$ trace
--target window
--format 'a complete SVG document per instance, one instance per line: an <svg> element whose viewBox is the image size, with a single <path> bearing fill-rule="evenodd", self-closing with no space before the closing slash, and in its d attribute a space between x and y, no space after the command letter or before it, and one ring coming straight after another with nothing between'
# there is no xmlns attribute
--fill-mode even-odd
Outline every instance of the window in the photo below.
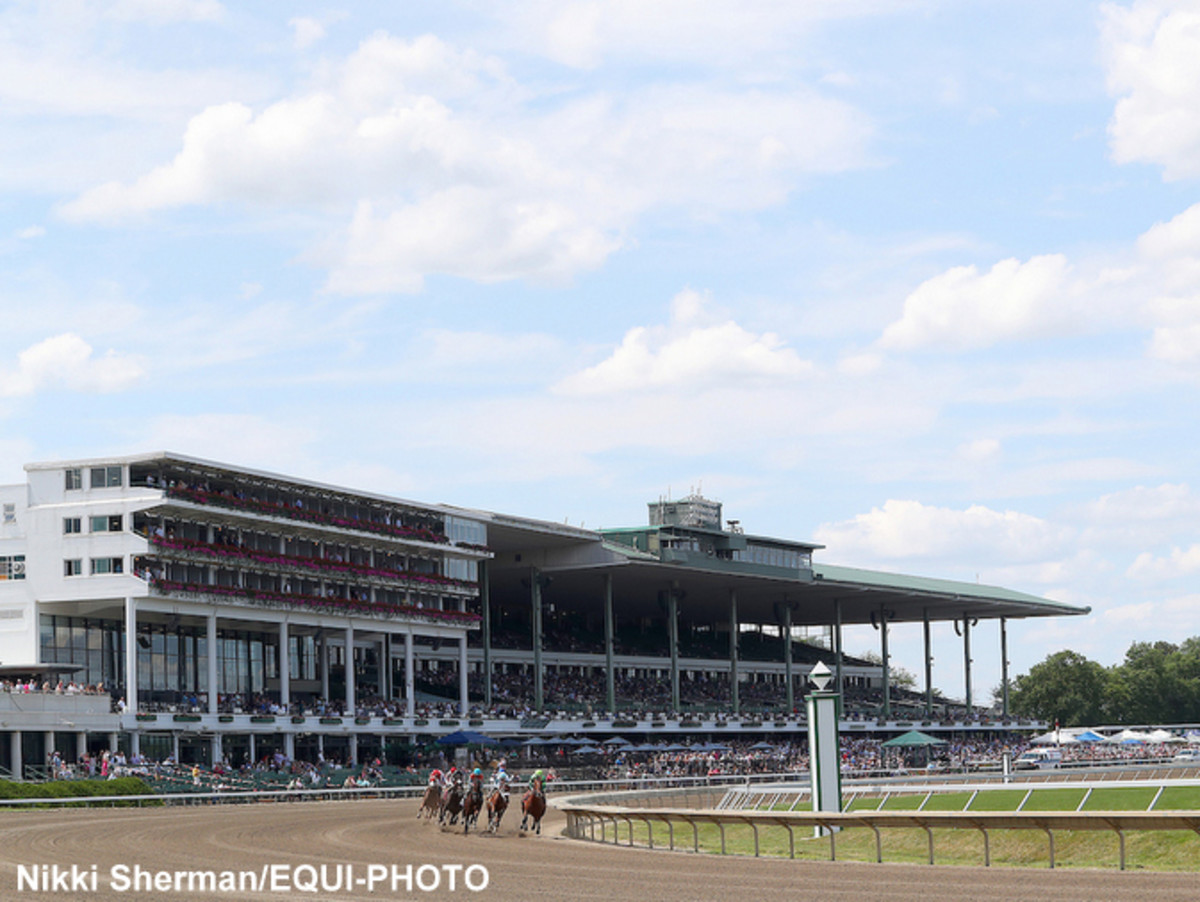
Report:
<svg viewBox="0 0 1200 902"><path fill-rule="evenodd" d="M122 468L119 466L92 467L90 476L92 489L111 487L119 487L123 485L122 476Z"/></svg>
<svg viewBox="0 0 1200 902"><path fill-rule="evenodd" d="M14 523L16 518L15 515L15 504L8 503L3 505L2 512L2 523Z"/></svg>
<svg viewBox="0 0 1200 902"><path fill-rule="evenodd" d="M81 525L81 518L77 517L69 517L63 519L63 531L64 535L74 534L78 534L82 532Z"/></svg>
<svg viewBox="0 0 1200 902"><path fill-rule="evenodd" d="M119 574L123 573L123 557L111 557L109 558L95 558L91 559L91 575L114 574Z"/></svg>
<svg viewBox="0 0 1200 902"><path fill-rule="evenodd" d="M0 556L0 581L9 580L21 580L25 579L25 555L13 555L11 556Z"/></svg>
<svg viewBox="0 0 1200 902"><path fill-rule="evenodd" d="M82 470L77 468L65 470L65 489L69 491L82 489Z"/></svg>
<svg viewBox="0 0 1200 902"><path fill-rule="evenodd" d="M82 563L81 559L64 559L64 571L63 575L66 577L78 576L82 574Z"/></svg>
<svg viewBox="0 0 1200 902"><path fill-rule="evenodd" d="M119 514L115 515L108 515L92 516L90 519L90 531L94 533L101 532L120 532L122 529L122 515Z"/></svg>

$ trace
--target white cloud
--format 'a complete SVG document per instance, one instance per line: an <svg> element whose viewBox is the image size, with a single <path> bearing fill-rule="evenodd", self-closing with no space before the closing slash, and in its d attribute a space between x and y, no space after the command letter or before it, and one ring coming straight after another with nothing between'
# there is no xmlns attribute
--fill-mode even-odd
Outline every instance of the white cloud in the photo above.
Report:
<svg viewBox="0 0 1200 902"><path fill-rule="evenodd" d="M996 438L981 438L961 445L958 449L959 456L972 463L980 463L994 460L999 457L1002 449L1001 443Z"/></svg>
<svg viewBox="0 0 1200 902"><path fill-rule="evenodd" d="M15 237L21 240L28 240L40 238L46 236L46 229L38 224L31 226L19 229L14 233Z"/></svg>
<svg viewBox="0 0 1200 902"><path fill-rule="evenodd" d="M678 389L697 390L727 383L792 380L808 375L813 371L812 363L803 360L774 333L752 334L732 320L715 322L705 308L705 301L697 292L687 290L673 298L670 324L665 327L635 327L627 332L620 346L603 362L572 375L559 384L556 390L568 394L614 394L632 390Z"/></svg>
<svg viewBox="0 0 1200 902"><path fill-rule="evenodd" d="M1139 0L1128 7L1111 4L1105 5L1102 41L1106 56L1109 92L1118 99L1109 128L1113 158L1119 162L1148 162L1162 166L1165 178L1176 179L1200 176L1200 5L1193 0Z"/></svg>
<svg viewBox="0 0 1200 902"><path fill-rule="evenodd" d="M319 478L306 451L320 433L315 425L291 421L282 423L254 415L212 413L189 415L167 415L150 419L142 428L138 440L138 451L149 447L170 450L183 450L187 453L212 459L236 462L241 466L256 467L273 472L287 472Z"/></svg>
<svg viewBox="0 0 1200 902"><path fill-rule="evenodd" d="M296 17L287 22L293 31L293 46L300 51L306 49L324 38L326 33L324 24L318 20L310 17Z"/></svg>
<svg viewBox="0 0 1200 902"><path fill-rule="evenodd" d="M1012 258L998 262L984 275L974 265L955 267L922 283L906 298L901 319L887 326L879 342L881 347L902 350L937 347L959 350L983 347L1007 340L1050 336L1079 328L1082 309L1079 286L1072 284L1071 267L1064 256L1057 254L1034 257L1024 263Z"/></svg>
<svg viewBox="0 0 1200 902"><path fill-rule="evenodd" d="M561 64L589 70L614 57L654 60L687 60L724 63L761 62L764 54L792 51L813 25L824 20L882 14L925 5L913 0L806 0L802 4L785 0L660 0L654 3L625 0L525 0L501 5L496 14L506 21L515 40Z"/></svg>
<svg viewBox="0 0 1200 902"><path fill-rule="evenodd" d="M890 499L882 506L843 522L823 525L816 531L815 540L836 550L839 560L858 558L900 560L911 558L947 558L990 565L1006 561L1028 561L1049 558L1065 547L1073 534L1071 530L1018 511L996 511L979 504L961 510L926 505L916 500Z"/></svg>
<svg viewBox="0 0 1200 902"><path fill-rule="evenodd" d="M304 209L318 213L326 234L304 259L329 268L328 289L348 293L416 291L427 274L442 273L485 282L520 278L559 281L598 266L625 242L630 225L651 211L674 207L705 218L731 211L762 209L783 202L803 174L835 172L867 164L868 120L853 108L807 89L714 91L702 86L649 87L613 98L583 94L566 99L539 97L513 83L499 61L427 36L408 41L376 34L312 89L256 110L241 102L211 105L190 120L175 158L132 181L110 181L87 190L59 210L69 220L111 222L191 205Z"/></svg>
<svg viewBox="0 0 1200 902"><path fill-rule="evenodd" d="M1173 547L1167 556L1157 556L1147 552L1140 553L1126 573L1130 578L1137 579L1163 580L1193 574L1200 570L1200 543L1184 549Z"/></svg>
<svg viewBox="0 0 1200 902"><path fill-rule="evenodd" d="M115 0L105 11L106 17L126 21L143 21L159 24L171 22L192 22L217 21L225 15L224 6L217 0Z"/></svg>
<svg viewBox="0 0 1200 902"><path fill-rule="evenodd" d="M143 367L137 359L111 350L101 357L94 357L92 347L76 334L66 333L45 340L19 352L15 371L8 372L0 371L0 397L29 395L39 391L60 388L72 391L105 393L123 390L138 382L144 375Z"/></svg>

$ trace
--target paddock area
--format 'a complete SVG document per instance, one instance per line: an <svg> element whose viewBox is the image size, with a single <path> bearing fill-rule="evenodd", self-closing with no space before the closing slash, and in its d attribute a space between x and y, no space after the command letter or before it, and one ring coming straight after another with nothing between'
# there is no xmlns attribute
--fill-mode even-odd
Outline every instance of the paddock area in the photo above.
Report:
<svg viewBox="0 0 1200 902"><path fill-rule="evenodd" d="M189 806L154 809L18 810L6 812L0 830L0 899L49 895L62 900L132 900L166 902L201 899L278 900L378 900L387 898L584 899L623 902L655 900L745 900L749 895L820 900L882 899L927 902L971 900L1085 902L1115 898L1196 899L1195 874L967 867L770 860L626 848L564 839L565 817L551 808L541 837L519 835L516 818L508 818L496 836L448 831L416 818L417 800ZM365 876L370 865L484 866L488 873L488 887L479 891L441 887L433 891L359 887L334 893L118 891L107 883L111 867L118 865L158 872L207 870L260 871L266 866L353 865L355 875ZM42 893L17 890L20 865L98 866L97 891Z"/></svg>

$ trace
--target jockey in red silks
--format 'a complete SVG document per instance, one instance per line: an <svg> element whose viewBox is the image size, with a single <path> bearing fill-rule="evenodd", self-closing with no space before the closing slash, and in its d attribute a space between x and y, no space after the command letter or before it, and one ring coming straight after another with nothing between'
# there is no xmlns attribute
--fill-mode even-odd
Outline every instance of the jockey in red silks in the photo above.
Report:
<svg viewBox="0 0 1200 902"><path fill-rule="evenodd" d="M436 768L431 771L429 778L429 785L433 785L439 788L444 788L445 780L443 772L439 769Z"/></svg>

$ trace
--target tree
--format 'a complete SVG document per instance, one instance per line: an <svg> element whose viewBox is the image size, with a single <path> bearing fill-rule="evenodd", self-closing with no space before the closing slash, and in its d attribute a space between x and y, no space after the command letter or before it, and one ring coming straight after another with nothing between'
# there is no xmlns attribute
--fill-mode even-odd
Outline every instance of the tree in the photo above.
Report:
<svg viewBox="0 0 1200 902"><path fill-rule="evenodd" d="M915 690L917 683L915 675L904 667L892 664L889 668L889 684L893 687L909 690ZM856 656L875 665L882 667L882 656L874 651L868 651Z"/></svg>
<svg viewBox="0 0 1200 902"><path fill-rule="evenodd" d="M1032 667L1028 673L1015 678L1010 692L1010 708L1016 714L1059 723L1064 726L1078 726L1100 723L1103 719L1108 673L1103 666L1073 651L1066 650L1048 656L1044 661Z"/></svg>

